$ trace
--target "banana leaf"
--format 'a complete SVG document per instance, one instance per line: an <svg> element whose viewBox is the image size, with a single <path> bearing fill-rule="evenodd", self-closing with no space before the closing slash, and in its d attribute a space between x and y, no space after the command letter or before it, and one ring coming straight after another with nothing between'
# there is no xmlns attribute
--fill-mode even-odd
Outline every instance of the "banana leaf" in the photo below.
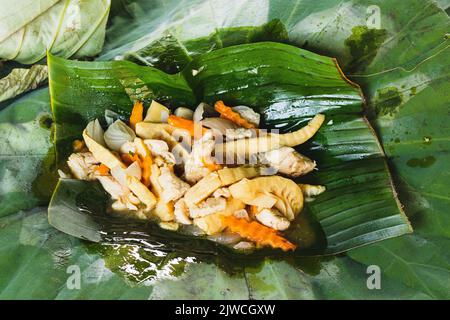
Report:
<svg viewBox="0 0 450 320"><path fill-rule="evenodd" d="M5 216L21 210L30 209L38 205L45 205L48 201L56 184L55 167L55 153L51 138L52 117L49 105L49 96L48 89L41 89L19 99L1 111L0 116L0 134L2 138L0 142L0 177L1 181L0 196L0 216Z"/></svg>
<svg viewBox="0 0 450 320"><path fill-rule="evenodd" d="M223 48L196 56L179 74L169 75L151 67L141 67L127 61L101 62L83 62L71 61L48 55L52 108L56 125L55 140L59 157L67 157L73 139L79 136L87 122L104 114L105 106L123 115L129 115L132 101L137 99L147 101L154 99L163 101L174 107L184 105L192 108L201 101L211 103L220 99L231 105L250 105L263 115L263 126L279 129L283 131L296 129L303 125L317 113L325 113L328 122L309 146L300 149L318 161L320 171L310 179L327 186L329 192L308 206L308 211L320 225L325 235L326 244L323 253L329 254L341 252L369 243L411 232L411 228L396 198L381 148L373 131L368 123L361 115L363 98L358 87L343 76L335 60L284 44L269 42L260 42ZM49 221L55 227L72 235L95 241L112 240L117 241L124 234L123 238L133 239L132 233L145 234L150 239L155 237L156 233L150 229L136 231L124 224L114 228L113 237L108 230L108 219L103 217L100 224L94 210L79 210L75 201L66 199L69 194L71 198L82 197L83 186L79 186L72 193L69 186L77 183L62 180L57 187L49 208ZM312 232L314 238L311 242L320 242L320 234L308 226L314 224L297 220L287 237L294 242L305 248L312 245L305 239ZM98 198L95 203L106 203L105 199ZM83 197L94 197L92 192L87 192ZM196 250L194 243L190 242L190 246ZM86 212L92 216L85 217Z"/></svg>
<svg viewBox="0 0 450 320"><path fill-rule="evenodd" d="M75 1L49 0L32 1L26 0L7 0L2 2L2 15L0 19L0 59L13 60L26 64L32 64L44 58L47 50L55 54L65 57L81 57L94 56L101 51L105 34L105 29L110 6L110 0Z"/></svg>
<svg viewBox="0 0 450 320"><path fill-rule="evenodd" d="M414 227L415 233L349 251L347 255L317 258L301 258L296 261L268 259L253 266L242 265L230 275L220 263L203 261L178 254L172 256L135 246L111 246L86 243L59 232L46 223L47 208L11 213L29 202L17 201L9 216L0 219L0 299L162 299L166 298L189 299L248 299L448 299L450 271L448 213L449 116L448 111L448 30L450 25L448 0L417 0L403 1L327 0L323 1L295 0L184 1L174 0L154 1L113 1L102 59L111 60L146 47L167 31L180 43L214 33L216 29L246 26L259 26L276 17L286 26L290 43L309 50L338 58L343 70L362 86L371 118L386 153L400 199ZM48 96L41 92L28 94L17 103L0 104L3 128L15 128L14 153L20 162L36 154L46 154L45 148L23 148L31 137L25 134L16 114L34 124L38 116L25 113L26 106L42 105L42 109L50 112ZM366 286L368 265L380 265L383 282L380 290L369 290ZM73 291L66 286L66 267L75 265L81 269L81 288ZM22 184L16 187L23 197L34 196L35 189L28 187L36 175L21 178ZM33 139L48 139L49 131L34 130ZM378 12L381 23L378 29L366 25ZM21 171L33 172L34 166L21 166ZM1 193L8 190L1 175ZM401 93L401 98L391 89L391 82ZM350 72L352 60L357 62ZM8 202L0 201L1 208Z"/></svg>
<svg viewBox="0 0 450 320"><path fill-rule="evenodd" d="M22 298L31 299L181 299L321 299L331 298L342 299L348 298L385 299L392 297L411 299L428 299L427 295L416 292L395 281L386 281L382 290L367 290L364 279L366 275L365 267L345 257L334 257L321 262L318 258L309 258L301 263L294 264L283 261L268 260L264 267L241 265L241 269L232 276L213 262L179 254L168 254L139 246L119 245L87 245L80 240L58 231L47 223L47 207L39 207L29 211L21 211L11 216L0 218L0 255L5 258L0 260L0 266L4 272L0 273L0 299ZM81 274L81 284L79 289L71 289L65 284L69 275L66 271L68 266L78 266ZM341 289L344 282L346 290Z"/></svg>

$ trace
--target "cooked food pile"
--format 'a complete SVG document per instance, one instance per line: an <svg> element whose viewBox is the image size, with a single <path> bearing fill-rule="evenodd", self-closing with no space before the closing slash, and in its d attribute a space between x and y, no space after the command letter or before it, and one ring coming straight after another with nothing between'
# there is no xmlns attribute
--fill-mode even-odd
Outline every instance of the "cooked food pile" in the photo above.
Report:
<svg viewBox="0 0 450 320"><path fill-rule="evenodd" d="M293 148L311 138L320 129L325 117L319 113L304 127L294 132L282 134L259 129L260 115L247 106L228 107L220 100L212 107L202 102L194 111L181 107L172 114L170 109L153 100L144 117L144 106L141 101L134 104L128 124L119 119L114 119L117 115L109 111L105 113L106 124L103 128L98 119L89 123L83 132L83 141L77 139L73 144L74 153L69 156L67 163L73 178L85 180L98 180L105 190L111 197L111 213L156 221L161 228L205 236L212 240L232 247L237 250L248 250L268 246L286 251L295 249L296 245L288 241L282 234L302 210L304 200L309 201L326 190L323 186L299 184L290 179L306 174L316 167L315 162L299 153ZM69 176L61 172L62 177Z"/></svg>

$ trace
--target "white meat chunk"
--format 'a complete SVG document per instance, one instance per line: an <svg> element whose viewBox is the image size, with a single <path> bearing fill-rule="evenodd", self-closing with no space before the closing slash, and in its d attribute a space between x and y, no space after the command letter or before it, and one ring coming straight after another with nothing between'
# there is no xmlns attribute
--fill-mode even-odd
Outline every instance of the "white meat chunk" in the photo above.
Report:
<svg viewBox="0 0 450 320"><path fill-rule="evenodd" d="M216 213L225 210L227 204L226 199L221 197L217 198L211 197L194 206L193 206L189 208L189 213L191 218L197 218L202 217Z"/></svg>
<svg viewBox="0 0 450 320"><path fill-rule="evenodd" d="M100 182L104 190L109 193L112 199L115 200L112 205L112 209L116 211L138 211L138 206L141 202L128 188L118 182L114 177L110 176L97 176L98 181Z"/></svg>
<svg viewBox="0 0 450 320"><path fill-rule="evenodd" d="M177 231L179 229L180 225L176 222L170 222L160 221L159 224L159 226L163 229L171 231Z"/></svg>
<svg viewBox="0 0 450 320"><path fill-rule="evenodd" d="M148 148L153 156L159 159L162 159L165 163L170 164L176 164L176 159L173 153L169 151L169 146L165 141L156 139L146 139L142 141ZM120 153L129 153L133 154L137 152L137 154L142 153L142 149L143 149L141 145L137 145L138 141L135 140L134 142L127 142L122 145L120 149Z"/></svg>
<svg viewBox="0 0 450 320"><path fill-rule="evenodd" d="M166 203L170 201L175 201L181 198L186 192L190 187L190 185L179 178L167 167L162 167L160 176L158 177L158 181L163 190L161 197Z"/></svg>
<svg viewBox="0 0 450 320"><path fill-rule="evenodd" d="M165 160L168 164L175 164L176 160L174 154L170 152L168 144L164 141L163 140L151 139L145 139L144 142L148 147L153 156L159 156Z"/></svg>
<svg viewBox="0 0 450 320"><path fill-rule="evenodd" d="M255 248L255 247L254 243L246 241L241 241L232 247L236 250L250 250Z"/></svg>
<svg viewBox="0 0 450 320"><path fill-rule="evenodd" d="M235 211L233 214L235 217L244 219L249 220L250 220L250 218L246 209L242 209Z"/></svg>
<svg viewBox="0 0 450 320"><path fill-rule="evenodd" d="M287 147L282 147L282 148L259 154L259 158L262 163L268 165L273 168L279 173L295 177L306 174L311 171L315 168L316 164L315 162L297 152L293 148Z"/></svg>
<svg viewBox="0 0 450 320"><path fill-rule="evenodd" d="M210 159L210 158L215 146L215 142L213 138L213 134L212 130L208 130L203 136L203 137L197 140L193 143L192 150L185 162L185 178L189 183L193 184L197 182L207 175L211 171L203 164L203 159Z"/></svg>
<svg viewBox="0 0 450 320"><path fill-rule="evenodd" d="M125 188L117 181L111 176L97 176L97 178L101 184L104 190L110 194L112 199L116 200L123 196L125 196L129 191L125 190Z"/></svg>
<svg viewBox="0 0 450 320"><path fill-rule="evenodd" d="M259 126L261 115L248 106L241 105L239 106L232 107L232 110L238 113L241 117L245 119L249 122L257 126Z"/></svg>
<svg viewBox="0 0 450 320"><path fill-rule="evenodd" d="M256 135L256 131L253 129L239 128L235 128L237 129L228 129L225 131L225 135L227 140L237 140L247 138L255 137Z"/></svg>
<svg viewBox="0 0 450 320"><path fill-rule="evenodd" d="M112 209L116 211L138 211L138 205L141 203L139 199L134 195L130 192L127 193L119 197L112 205Z"/></svg>
<svg viewBox="0 0 450 320"><path fill-rule="evenodd" d="M175 203L174 208L174 212L175 220L180 223L183 224L188 225L192 224L192 221L189 217L189 209L184 199L182 198Z"/></svg>
<svg viewBox="0 0 450 320"><path fill-rule="evenodd" d="M217 189L212 195L213 197L218 198L220 197L227 198L231 197L231 194L229 188L225 187L224 187Z"/></svg>
<svg viewBox="0 0 450 320"><path fill-rule="evenodd" d="M255 214L255 218L261 223L266 226L279 231L285 230L289 227L290 223L289 220L282 215L281 212L276 209L272 208L271 209L265 208L263 208Z"/></svg>
<svg viewBox="0 0 450 320"><path fill-rule="evenodd" d="M129 142L125 142L120 148L120 153L125 154L135 154L136 152L136 147L133 142L127 141Z"/></svg>
<svg viewBox="0 0 450 320"><path fill-rule="evenodd" d="M96 180L96 169L100 163L93 156L91 152L84 152L82 153L73 153L68 157L67 163L74 177L81 180Z"/></svg>

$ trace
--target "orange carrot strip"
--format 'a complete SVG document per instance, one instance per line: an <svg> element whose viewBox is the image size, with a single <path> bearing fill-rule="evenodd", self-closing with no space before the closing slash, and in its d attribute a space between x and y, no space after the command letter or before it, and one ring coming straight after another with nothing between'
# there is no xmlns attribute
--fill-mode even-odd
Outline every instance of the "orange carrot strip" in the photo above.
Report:
<svg viewBox="0 0 450 320"><path fill-rule="evenodd" d="M152 163L153 165L153 160L151 154L148 155L144 157L138 157L140 156L136 153L132 155L128 153L123 153L125 154L121 154L121 158L124 163L128 166L137 161L142 170L142 176L141 180L144 185L148 187L150 185L151 167Z"/></svg>
<svg viewBox="0 0 450 320"><path fill-rule="evenodd" d="M130 121L130 126L134 131L135 129L136 124L143 121L143 103L139 101L136 101L134 104L130 118L129 123Z"/></svg>
<svg viewBox="0 0 450 320"><path fill-rule="evenodd" d="M142 175L141 180L144 185L148 187L150 185L151 167L153 163L153 160L151 152L147 145L146 146L144 142L143 146L145 155L139 155L139 162L138 162L142 170Z"/></svg>
<svg viewBox="0 0 450 320"><path fill-rule="evenodd" d="M253 216L257 214L258 212L258 207L254 205L250 205L250 210L249 210L250 212Z"/></svg>
<svg viewBox="0 0 450 320"><path fill-rule="evenodd" d="M213 162L207 161L209 160L204 157L201 158L202 162L206 168L207 168L211 171L216 171L222 169L222 166L220 164Z"/></svg>
<svg viewBox="0 0 450 320"><path fill-rule="evenodd" d="M234 111L229 107L224 104L223 101L220 100L216 102L214 106L216 111L220 113L222 118L228 119L229 120L237 124L242 127L247 128L255 128L255 125L249 122L245 119L240 116L240 114Z"/></svg>
<svg viewBox="0 0 450 320"><path fill-rule="evenodd" d="M188 131L189 131L190 135L194 136L195 132L195 128L198 126L201 130L201 134L203 135L207 130L208 129L204 128L199 124L194 122L194 121L175 116L176 115L170 115L168 118L168 124L169 124L178 128L184 129Z"/></svg>
<svg viewBox="0 0 450 320"><path fill-rule="evenodd" d="M136 161L140 162L139 156L136 154L130 155L132 154L126 153L122 154L121 153L121 158L124 163L128 166L132 164L132 163Z"/></svg>
<svg viewBox="0 0 450 320"><path fill-rule="evenodd" d="M106 165L102 164L100 164L96 169L96 170L99 174L99 175L103 176L108 175L109 171L109 169Z"/></svg>
<svg viewBox="0 0 450 320"><path fill-rule="evenodd" d="M225 226L229 228L231 232L237 233L241 236L255 242L256 243L263 246L270 246L274 248L279 248L284 251L293 250L297 247L286 239L277 234L276 230L265 226L255 221L249 222L245 219L237 218L232 215L230 216L221 216L222 220Z"/></svg>
<svg viewBox="0 0 450 320"><path fill-rule="evenodd" d="M142 174L142 182L146 187L150 186L151 166L153 164L153 160L151 156L152 155L147 155L147 156L143 158L141 162Z"/></svg>

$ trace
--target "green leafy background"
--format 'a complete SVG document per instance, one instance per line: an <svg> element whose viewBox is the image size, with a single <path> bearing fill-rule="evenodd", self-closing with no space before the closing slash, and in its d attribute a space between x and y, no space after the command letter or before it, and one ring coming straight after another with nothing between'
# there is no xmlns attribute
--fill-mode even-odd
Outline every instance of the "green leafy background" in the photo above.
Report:
<svg viewBox="0 0 450 320"><path fill-rule="evenodd" d="M111 0L92 0L88 1L70 0L41 0L37 1L21 0L1 0L2 14L0 18L0 102L7 100L32 89L45 83L47 78L47 71L44 59L47 51L64 57L73 57L77 58L90 57L97 54L102 50L105 34L105 29L111 4ZM39 64L28 66L39 61Z"/></svg>
<svg viewBox="0 0 450 320"><path fill-rule="evenodd" d="M371 1L255 0L161 1L113 1L108 25L105 45L100 59L109 60L119 55L145 63L145 50L159 42L164 48L164 41L176 41L185 52L191 54L188 40L208 36L222 27L259 26L275 18L281 19L288 31L289 42L306 49L336 57L351 79L361 84L367 100L366 107L387 154L401 201L415 229L415 233L349 251L346 255L318 258L311 257L293 261L269 260L253 264L245 263L239 267L226 265L219 257L203 259L173 254L161 254L133 246L103 246L88 244L54 230L47 223L46 205L51 187L48 176L52 170L54 154L50 139L51 129L48 88L40 89L6 104L0 114L0 178L0 294L0 298L66 299L70 298L125 299L203 298L248 299L450 299L450 236L448 204L450 199L449 77L450 69L448 30L450 22L446 9L450 6L449 1ZM381 290L368 290L366 284L368 265L380 265L382 275ZM65 283L69 275L66 270L69 265L79 265L82 275L81 290L69 290ZM365 21L372 16L367 11L369 5L378 5L381 15L381 29L368 29ZM217 34L223 44L228 35ZM247 33L244 40L252 37Z"/></svg>

